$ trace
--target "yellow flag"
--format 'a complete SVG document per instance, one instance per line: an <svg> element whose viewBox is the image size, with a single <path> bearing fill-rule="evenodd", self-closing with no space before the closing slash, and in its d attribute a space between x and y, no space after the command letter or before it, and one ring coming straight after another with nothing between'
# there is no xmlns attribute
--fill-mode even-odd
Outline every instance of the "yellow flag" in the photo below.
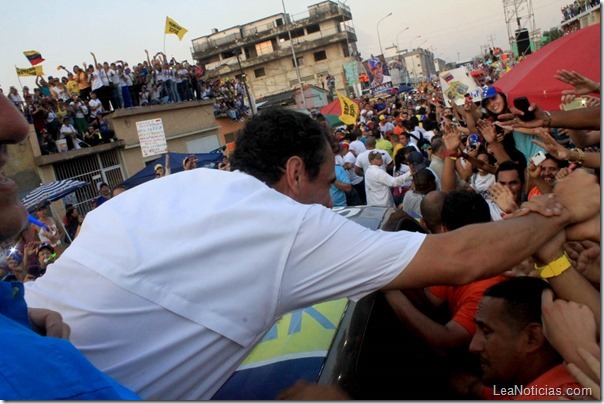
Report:
<svg viewBox="0 0 604 404"><path fill-rule="evenodd" d="M168 17L166 17L165 30L165 34L174 34L178 36L180 41L181 39L182 41L183 36L189 31L175 22L175 21Z"/></svg>
<svg viewBox="0 0 604 404"><path fill-rule="evenodd" d="M24 68L17 68L16 66L16 71L18 76L42 76L44 75L43 68L42 66L34 66L36 67Z"/></svg>
<svg viewBox="0 0 604 404"><path fill-rule="evenodd" d="M343 95L338 91L336 89L336 93L340 102L341 109L342 113L339 117L340 121L348 125L352 125L356 124L357 119L359 115L359 109L357 104L349 98Z"/></svg>

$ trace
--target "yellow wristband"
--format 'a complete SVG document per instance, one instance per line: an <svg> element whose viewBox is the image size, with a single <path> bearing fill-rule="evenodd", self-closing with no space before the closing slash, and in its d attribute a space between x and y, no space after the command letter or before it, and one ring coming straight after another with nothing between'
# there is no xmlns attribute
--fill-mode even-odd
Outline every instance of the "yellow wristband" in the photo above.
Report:
<svg viewBox="0 0 604 404"><path fill-rule="evenodd" d="M539 274L542 279L545 279L558 276L571 267L571 263L569 258L566 252L563 252L563 255L551 262L543 266L539 266L535 263L535 269Z"/></svg>

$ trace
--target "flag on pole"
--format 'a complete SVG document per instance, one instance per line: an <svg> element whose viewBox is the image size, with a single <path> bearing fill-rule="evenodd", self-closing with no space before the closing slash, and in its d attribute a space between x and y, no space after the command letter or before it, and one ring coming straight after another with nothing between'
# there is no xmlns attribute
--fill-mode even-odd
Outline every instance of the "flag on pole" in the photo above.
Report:
<svg viewBox="0 0 604 404"><path fill-rule="evenodd" d="M357 104L349 98L343 95L338 91L336 89L336 93L340 102L341 109L342 113L339 117L340 121L348 125L352 125L356 124L357 119L359 115L359 108Z"/></svg>
<svg viewBox="0 0 604 404"><path fill-rule="evenodd" d="M34 66L36 67L26 68L20 68L14 67L16 68L17 76L42 76L44 75L43 68L42 66Z"/></svg>
<svg viewBox="0 0 604 404"><path fill-rule="evenodd" d="M165 30L165 34L174 34L178 36L180 41L183 37L188 31L188 30L181 26L169 17L166 17Z"/></svg>
<svg viewBox="0 0 604 404"><path fill-rule="evenodd" d="M34 50L29 50L31 51L25 51L23 52L31 64L33 66L34 66L41 63L45 61L39 52Z"/></svg>

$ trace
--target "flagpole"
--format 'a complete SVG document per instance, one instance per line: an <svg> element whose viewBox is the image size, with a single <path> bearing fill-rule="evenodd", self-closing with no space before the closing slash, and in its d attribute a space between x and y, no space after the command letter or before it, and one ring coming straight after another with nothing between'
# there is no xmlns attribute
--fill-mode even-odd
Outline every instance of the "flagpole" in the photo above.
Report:
<svg viewBox="0 0 604 404"><path fill-rule="evenodd" d="M18 81L21 88L21 92L23 92L23 86L20 80L19 73L18 75L17 69L18 69L16 65L15 66L16 72Z"/></svg>
<svg viewBox="0 0 604 404"><path fill-rule="evenodd" d="M165 56L166 53L166 44L165 46L166 42L166 29L164 29L164 35L163 48L163 52ZM167 22L168 17L166 15L166 24Z"/></svg>

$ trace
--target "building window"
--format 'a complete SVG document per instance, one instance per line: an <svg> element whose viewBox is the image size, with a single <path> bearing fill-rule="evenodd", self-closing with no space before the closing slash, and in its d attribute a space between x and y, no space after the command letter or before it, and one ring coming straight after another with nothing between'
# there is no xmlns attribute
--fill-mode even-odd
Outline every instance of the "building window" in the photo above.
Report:
<svg viewBox="0 0 604 404"><path fill-rule="evenodd" d="M256 51L258 56L260 56L268 54L273 53L273 46L271 41L270 40L268 41L262 42L255 45Z"/></svg>
<svg viewBox="0 0 604 404"><path fill-rule="evenodd" d="M316 62L328 59L327 58L326 53L323 49L323 51L315 52L314 55L313 53L315 62Z"/></svg>
<svg viewBox="0 0 604 404"><path fill-rule="evenodd" d="M264 68L259 68L254 70L255 77L258 78L262 77L266 75L265 70Z"/></svg>
<svg viewBox="0 0 604 404"><path fill-rule="evenodd" d="M283 26L283 20L282 18L278 18L277 20L276 18L276 23L277 27Z"/></svg>
<svg viewBox="0 0 604 404"><path fill-rule="evenodd" d="M298 29L290 30L292 39L304 36L305 34L304 28L300 28Z"/></svg>
<svg viewBox="0 0 604 404"><path fill-rule="evenodd" d="M315 24L308 26L306 29L307 34L310 34L321 31L320 30L320 28L319 24Z"/></svg>
<svg viewBox="0 0 604 404"><path fill-rule="evenodd" d="M303 66L304 64L304 57L302 56L296 58L298 66ZM292 59L292 65L295 69L295 64L293 58Z"/></svg>

